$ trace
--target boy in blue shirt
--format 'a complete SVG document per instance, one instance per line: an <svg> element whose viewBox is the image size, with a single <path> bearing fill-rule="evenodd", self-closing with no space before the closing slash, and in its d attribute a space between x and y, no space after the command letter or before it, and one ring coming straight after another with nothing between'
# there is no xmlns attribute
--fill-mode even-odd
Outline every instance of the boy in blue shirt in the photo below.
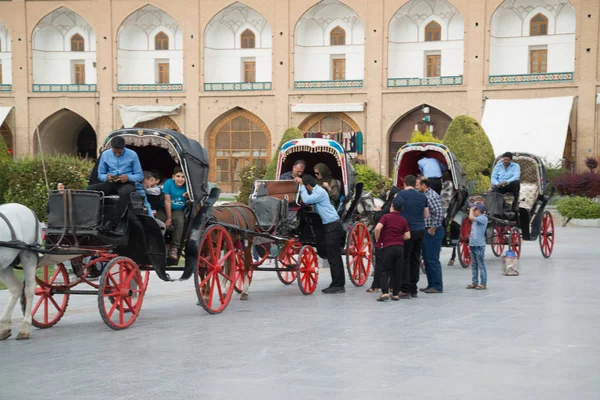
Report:
<svg viewBox="0 0 600 400"><path fill-rule="evenodd" d="M185 175L180 167L176 167L173 172L172 179L168 179L164 184L163 188L163 192L165 196L165 210L166 218L164 222L167 228L172 227L172 244L169 253L169 258L176 259L181 242L185 222L184 211L189 196L187 192L186 181Z"/></svg>
<svg viewBox="0 0 600 400"><path fill-rule="evenodd" d="M485 255L486 238L485 237L488 219L485 213L487 210L486 205L480 202L470 208L469 217L472 223L469 246L470 246L472 275L472 283L467 286L467 289L472 289L483 290L487 289L487 273L484 259Z"/></svg>

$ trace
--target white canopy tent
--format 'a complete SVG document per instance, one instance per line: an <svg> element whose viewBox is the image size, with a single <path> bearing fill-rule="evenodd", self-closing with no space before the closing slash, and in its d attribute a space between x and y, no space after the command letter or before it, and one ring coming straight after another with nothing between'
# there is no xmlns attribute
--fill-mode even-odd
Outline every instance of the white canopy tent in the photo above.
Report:
<svg viewBox="0 0 600 400"><path fill-rule="evenodd" d="M1 107L0 108L0 126L3 124L10 111L13 109L13 106L3 106Z"/></svg>
<svg viewBox="0 0 600 400"><path fill-rule="evenodd" d="M170 116L178 114L182 104L176 104L178 105L160 106L133 106L117 105L123 124L124 128L130 128L139 123L153 120L165 116Z"/></svg>
<svg viewBox="0 0 600 400"><path fill-rule="evenodd" d="M526 99L486 100L482 121L482 125L491 141L496 157L507 151L532 153L551 163L559 162L563 157L574 97L568 96L564 97Z"/></svg>

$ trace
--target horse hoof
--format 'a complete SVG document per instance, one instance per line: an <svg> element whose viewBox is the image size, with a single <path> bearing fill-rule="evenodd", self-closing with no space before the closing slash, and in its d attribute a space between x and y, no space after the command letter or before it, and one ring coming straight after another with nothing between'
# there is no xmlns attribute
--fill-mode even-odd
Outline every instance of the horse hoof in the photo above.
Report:
<svg viewBox="0 0 600 400"><path fill-rule="evenodd" d="M246 293L242 293L240 297L240 300L248 300L248 294Z"/></svg>
<svg viewBox="0 0 600 400"><path fill-rule="evenodd" d="M30 334L28 333L26 333L20 332L17 337L16 340L28 340L30 338Z"/></svg>
<svg viewBox="0 0 600 400"><path fill-rule="evenodd" d="M5 340L11 336L11 332L9 331L2 331L4 332L0 332L0 340Z"/></svg>

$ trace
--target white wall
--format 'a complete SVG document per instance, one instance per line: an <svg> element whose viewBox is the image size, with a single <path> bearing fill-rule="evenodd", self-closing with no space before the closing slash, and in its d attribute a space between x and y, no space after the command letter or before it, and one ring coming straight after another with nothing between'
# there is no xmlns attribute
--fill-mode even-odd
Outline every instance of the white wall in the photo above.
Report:
<svg viewBox="0 0 600 400"><path fill-rule="evenodd" d="M562 35L525 37L505 38L491 38L490 59L490 75L504 75L529 74L529 54L530 46L542 46L547 45L548 53L548 73L557 72L574 72L575 64L575 34L566 34Z"/></svg>
<svg viewBox="0 0 600 400"><path fill-rule="evenodd" d="M93 64L96 60L96 52L61 52L55 51L51 52L36 50L32 50L33 62L33 84L72 84L72 60L82 60L85 64L85 76L86 84L97 84L97 74Z"/></svg>
<svg viewBox="0 0 600 400"><path fill-rule="evenodd" d="M346 61L346 80L364 80L364 46L360 45L348 46L338 46L306 47L296 46L295 55L295 70L294 81L323 81L332 80L332 60L333 56L345 55Z"/></svg>
<svg viewBox="0 0 600 400"><path fill-rule="evenodd" d="M156 60L169 60L170 66L170 83L179 84L183 84L183 50L147 51L140 51L118 50L118 84L156 84L158 80L156 69Z"/></svg>
<svg viewBox="0 0 600 400"><path fill-rule="evenodd" d="M272 62L271 49L250 49L218 50L207 48L205 51L205 82L209 83L232 82L243 82L243 71L242 66L244 60L253 59L256 63L256 82L272 82Z"/></svg>
<svg viewBox="0 0 600 400"><path fill-rule="evenodd" d="M12 84L12 54L9 52L1 52L0 55L1 64L2 72L2 80L3 78L2 84L8 85Z"/></svg>
<svg viewBox="0 0 600 400"><path fill-rule="evenodd" d="M459 76L463 74L464 56L464 41L441 41L439 42L397 43L389 43L388 74L388 78L422 78L426 76L426 66L425 64L426 54L434 54L438 50L441 55L441 76Z"/></svg>

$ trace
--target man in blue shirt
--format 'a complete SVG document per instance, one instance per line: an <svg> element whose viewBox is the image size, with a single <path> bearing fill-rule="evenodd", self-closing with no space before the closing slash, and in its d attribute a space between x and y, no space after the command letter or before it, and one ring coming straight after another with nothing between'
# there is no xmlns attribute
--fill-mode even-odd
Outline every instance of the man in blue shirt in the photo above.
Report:
<svg viewBox="0 0 600 400"><path fill-rule="evenodd" d="M447 169L446 167L441 165L441 164L437 159L433 158L429 158L424 155L418 160L418 166L423 176L424 176L428 179L430 184L430 188L436 192L437 194L441 194L442 184L442 175L443 169Z"/></svg>
<svg viewBox="0 0 600 400"><path fill-rule="evenodd" d="M492 173L491 182L493 186L492 191L504 194L509 193L513 193L514 197L513 208L514 211L518 211L519 207L520 179L520 175L521 173L519 164L512 161L513 153L507 152L503 154L503 161L495 166Z"/></svg>
<svg viewBox="0 0 600 400"><path fill-rule="evenodd" d="M321 218L323 224L324 236L324 240L326 247L326 257L329 263L332 280L331 286L321 291L326 294L341 293L345 293L345 276L343 263L341 254L345 239L345 232L337 213L330 201L328 192L317 184L316 179L310 175L305 175L301 178L295 176L294 181L300 185L300 195L304 204L313 205L315 210Z"/></svg>
<svg viewBox="0 0 600 400"><path fill-rule="evenodd" d="M119 200L116 211L108 222L105 228L109 231L115 231L121 219L126 211L130 201L130 194L135 191L135 183L143 180L144 176L138 156L134 151L125 148L125 140L121 137L116 137L111 140L111 149L104 151L100 157L98 164L98 179L102 182L88 186L87 190L101 191L106 195L111 195L118 194Z"/></svg>

